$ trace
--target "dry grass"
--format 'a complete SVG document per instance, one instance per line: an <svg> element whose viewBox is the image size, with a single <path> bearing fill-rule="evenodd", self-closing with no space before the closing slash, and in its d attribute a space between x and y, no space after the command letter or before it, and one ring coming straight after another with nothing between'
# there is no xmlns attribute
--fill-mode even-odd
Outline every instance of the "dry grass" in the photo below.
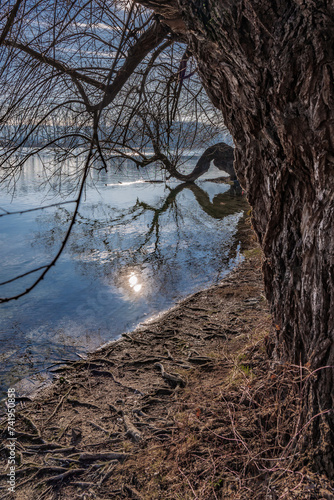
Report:
<svg viewBox="0 0 334 500"><path fill-rule="evenodd" d="M144 500L229 499L233 500L252 499L264 500L269 499L334 499L334 490L326 478L313 473L307 461L307 453L301 456L295 452L297 442L301 437L298 426L303 390L299 367L286 366L275 370L269 368L264 353L266 332L259 332L253 345L246 344L235 351L236 356L229 359L227 371L216 369L204 379L200 373L194 374L188 382L188 390L179 395L173 406L173 416L177 429L169 441L159 446L152 442L136 453L135 459L127 461L116 473L114 480L120 486L125 483L134 485Z"/></svg>

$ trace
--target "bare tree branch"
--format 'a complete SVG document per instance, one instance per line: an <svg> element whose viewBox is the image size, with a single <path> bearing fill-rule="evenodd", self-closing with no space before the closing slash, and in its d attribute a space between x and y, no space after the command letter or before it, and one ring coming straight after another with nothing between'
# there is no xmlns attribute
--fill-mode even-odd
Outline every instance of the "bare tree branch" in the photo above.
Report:
<svg viewBox="0 0 334 500"><path fill-rule="evenodd" d="M22 2L22 0L17 0L15 4L8 17L7 22L0 36L0 45L2 45L6 38L15 20L17 13Z"/></svg>
<svg viewBox="0 0 334 500"><path fill-rule="evenodd" d="M153 49L155 48L165 39L168 32L160 23L156 22L140 37L134 46L130 48L125 63L117 73L113 81L105 90L105 96L102 101L102 102L92 107L92 111L103 109L111 103L138 66Z"/></svg>
<svg viewBox="0 0 334 500"><path fill-rule="evenodd" d="M2 284L11 283L36 272L40 273L32 285L16 295L1 298L0 302L6 302L26 295L40 282L62 253L74 225L86 179L90 169L109 169L111 164L128 159L140 168L156 162L179 180L192 180L193 176L179 173L178 168L184 150L205 137L211 144L215 134L213 126L205 131L205 122L210 123L210 113L212 109L197 76L191 82L184 77L187 66L193 69L193 61L189 52L184 52L185 38L171 32L168 24L151 15L135 3L119 6L118 1L87 0L82 3L53 3L46 0L38 0L22 10L3 41L0 70L0 110L0 140L2 149L0 155L1 181L15 191L16 179L24 169L28 159L50 148L58 159L50 171L45 167L46 180L52 185L55 178L61 187L63 176L68 175L63 171L62 162L70 157L78 159L73 175L78 195L74 200L75 208L66 234L55 257L46 265L20 274ZM1 217L17 213L3 210ZM46 207L27 209L32 212Z"/></svg>
<svg viewBox="0 0 334 500"><path fill-rule="evenodd" d="M6 46L9 46L24 52L28 54L35 59L39 61L55 68L61 72L61 73L69 75L71 77L84 82L100 90L106 90L105 84L79 72L72 68L67 67L66 65L60 61L53 59L50 57L38 52L30 47L24 44L10 40L6 40L3 44Z"/></svg>

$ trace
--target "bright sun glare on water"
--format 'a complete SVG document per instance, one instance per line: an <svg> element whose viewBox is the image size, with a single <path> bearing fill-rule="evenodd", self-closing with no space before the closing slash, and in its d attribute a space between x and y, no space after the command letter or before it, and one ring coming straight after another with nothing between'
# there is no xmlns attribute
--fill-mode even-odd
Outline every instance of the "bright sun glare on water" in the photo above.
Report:
<svg viewBox="0 0 334 500"><path fill-rule="evenodd" d="M132 274L131 274L129 278L129 282L130 286L134 291L134 292L138 293L142 288L142 284L139 284L138 282L138 278L136 275Z"/></svg>

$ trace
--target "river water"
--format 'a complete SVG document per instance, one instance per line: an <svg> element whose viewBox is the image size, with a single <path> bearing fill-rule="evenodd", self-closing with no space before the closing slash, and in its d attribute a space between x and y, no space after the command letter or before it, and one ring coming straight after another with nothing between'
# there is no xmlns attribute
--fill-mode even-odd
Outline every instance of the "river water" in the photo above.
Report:
<svg viewBox="0 0 334 500"><path fill-rule="evenodd" d="M71 237L57 264L49 272L41 283L27 295L17 300L0 305L0 387L2 391L21 380L21 390L31 390L47 376L45 372L53 363L65 359L75 359L130 330L140 323L168 308L180 299L198 290L220 281L233 267L240 257L238 250L238 226L247 207L246 199L233 195L228 184L213 182L210 177L222 176L221 172L210 170L204 179L191 186L177 182L146 182L150 180L162 180L162 174L153 167L139 171L130 164L107 172L96 172L91 175ZM38 211L0 217L0 229L1 283L47 263L57 252L70 221L73 205L67 204ZM1 194L1 213L25 210L38 206L72 199L75 181L71 176L71 164L67 165L65 180L61 186L56 179L46 182L42 160L31 159L16 182L14 194L3 187ZM32 283L38 272L0 287L1 297L20 293ZM186 163L186 169L191 170L194 165L194 159Z"/></svg>

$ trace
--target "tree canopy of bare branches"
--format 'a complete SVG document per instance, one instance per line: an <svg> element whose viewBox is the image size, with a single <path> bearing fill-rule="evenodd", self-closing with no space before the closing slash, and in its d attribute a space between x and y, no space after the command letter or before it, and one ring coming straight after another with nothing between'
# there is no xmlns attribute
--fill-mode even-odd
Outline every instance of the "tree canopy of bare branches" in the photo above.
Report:
<svg viewBox="0 0 334 500"><path fill-rule="evenodd" d="M0 183L8 189L15 190L15 182L29 157L37 155L43 160L43 152L52 150L55 162L45 163L46 176L62 185L63 179L68 175L63 166L65 159L77 158L77 168L70 173L77 187L70 202L74 203L73 216L65 237L57 253L48 264L13 277L10 281L20 279L29 274L37 277L30 286L14 297L2 297L2 301L20 297L28 292L41 281L60 256L71 232L86 182L92 169L108 169L124 160L130 160L139 168L155 163L180 180L186 180L188 176L178 170L182 165L184 152L210 146L222 130L222 119L210 102L197 75L197 65L187 47L186 40L176 34L152 12L133 2L111 1L52 2L48 0L30 1L4 2L0 22Z"/></svg>

